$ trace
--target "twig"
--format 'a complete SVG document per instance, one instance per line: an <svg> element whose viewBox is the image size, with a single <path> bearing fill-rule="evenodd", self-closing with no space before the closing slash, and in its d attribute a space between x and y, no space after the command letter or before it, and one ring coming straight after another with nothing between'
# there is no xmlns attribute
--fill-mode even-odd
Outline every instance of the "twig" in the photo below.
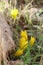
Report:
<svg viewBox="0 0 43 65"><path fill-rule="evenodd" d="M43 53L41 56L41 61L40 59L39 65L43 65Z"/></svg>
<svg viewBox="0 0 43 65"><path fill-rule="evenodd" d="M26 5L26 7L24 7L24 8L20 13L18 18L16 19L19 19L22 14L26 12L24 11L31 5L34 0L31 1L31 2Z"/></svg>

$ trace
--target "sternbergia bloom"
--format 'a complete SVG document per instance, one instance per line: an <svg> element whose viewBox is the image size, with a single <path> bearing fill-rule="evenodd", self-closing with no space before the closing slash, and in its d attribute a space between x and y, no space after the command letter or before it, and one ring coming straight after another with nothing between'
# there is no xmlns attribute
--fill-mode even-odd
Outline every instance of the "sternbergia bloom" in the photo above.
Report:
<svg viewBox="0 0 43 65"><path fill-rule="evenodd" d="M31 37L30 41L29 42L30 46L33 46L36 39L34 38L36 37Z"/></svg>
<svg viewBox="0 0 43 65"><path fill-rule="evenodd" d="M11 17L15 19L16 19L17 16L19 11L17 10L19 9L14 8L16 9L12 9L11 12Z"/></svg>

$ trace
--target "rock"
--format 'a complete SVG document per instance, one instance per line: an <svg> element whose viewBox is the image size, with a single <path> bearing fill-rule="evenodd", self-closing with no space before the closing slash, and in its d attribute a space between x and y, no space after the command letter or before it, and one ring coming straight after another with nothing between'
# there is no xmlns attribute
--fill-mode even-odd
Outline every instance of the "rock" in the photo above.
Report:
<svg viewBox="0 0 43 65"><path fill-rule="evenodd" d="M8 52L9 51L10 53L11 50L15 50L15 44L12 37L12 33L10 29L10 26L9 26L4 18L4 17L0 12L0 65L1 65L2 57L4 61L4 64L7 65L8 60L7 59L6 57L8 56L6 55Z"/></svg>

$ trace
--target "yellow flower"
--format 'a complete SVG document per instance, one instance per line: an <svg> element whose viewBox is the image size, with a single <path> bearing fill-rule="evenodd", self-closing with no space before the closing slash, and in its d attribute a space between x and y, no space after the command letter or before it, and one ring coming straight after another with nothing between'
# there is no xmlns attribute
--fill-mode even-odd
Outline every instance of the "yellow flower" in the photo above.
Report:
<svg viewBox="0 0 43 65"><path fill-rule="evenodd" d="M26 30L22 31L21 30L20 36L25 38L27 41L28 38Z"/></svg>
<svg viewBox="0 0 43 65"><path fill-rule="evenodd" d="M15 19L17 17L18 13L18 9L14 8L16 9L11 10L11 17Z"/></svg>
<svg viewBox="0 0 43 65"><path fill-rule="evenodd" d="M2 12L2 8L0 8L0 12Z"/></svg>
<svg viewBox="0 0 43 65"><path fill-rule="evenodd" d="M20 48L25 50L27 47L28 41L24 39L26 38L20 38L20 42L19 46Z"/></svg>
<svg viewBox="0 0 43 65"><path fill-rule="evenodd" d="M33 47L35 40L35 38L33 37L32 36L29 42L31 47L32 45Z"/></svg>
<svg viewBox="0 0 43 65"><path fill-rule="evenodd" d="M15 54L13 55L18 56L19 56L23 54L23 50L19 49L15 52Z"/></svg>
<svg viewBox="0 0 43 65"><path fill-rule="evenodd" d="M19 39L20 43L19 46L21 46L22 42L24 44L26 40L24 40L26 39L22 37L21 39L20 37L20 41Z"/></svg>

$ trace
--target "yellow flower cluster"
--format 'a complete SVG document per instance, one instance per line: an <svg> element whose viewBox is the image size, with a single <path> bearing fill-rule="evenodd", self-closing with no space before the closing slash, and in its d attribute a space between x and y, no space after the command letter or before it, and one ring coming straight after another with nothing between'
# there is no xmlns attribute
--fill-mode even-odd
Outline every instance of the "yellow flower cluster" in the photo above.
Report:
<svg viewBox="0 0 43 65"><path fill-rule="evenodd" d="M18 13L18 9L14 8L16 9L12 9L11 12L11 17L15 19L17 17Z"/></svg>
<svg viewBox="0 0 43 65"><path fill-rule="evenodd" d="M15 56L19 56L23 54L23 52L27 47L28 42L28 38L26 30L22 31L21 31L20 35L21 37L19 43L20 43L19 46L20 49L17 50L15 54Z"/></svg>
<svg viewBox="0 0 43 65"><path fill-rule="evenodd" d="M22 31L21 30L20 37L21 35L19 47L24 50L26 49L28 42L28 36L26 30Z"/></svg>
<svg viewBox="0 0 43 65"><path fill-rule="evenodd" d="M21 48L17 50L15 54L15 56L19 56L23 54L24 50L27 48L28 44L29 43L31 47L34 45L35 39L34 37L31 37L30 41L28 43L28 36L26 30L22 31L21 31L20 35L21 37L19 43L19 48Z"/></svg>

